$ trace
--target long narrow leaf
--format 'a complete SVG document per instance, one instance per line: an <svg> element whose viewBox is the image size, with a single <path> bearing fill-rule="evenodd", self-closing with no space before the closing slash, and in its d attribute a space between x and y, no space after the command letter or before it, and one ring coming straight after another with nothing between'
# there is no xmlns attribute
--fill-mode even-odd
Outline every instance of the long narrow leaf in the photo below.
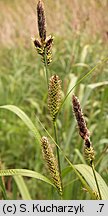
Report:
<svg viewBox="0 0 108 216"><path fill-rule="evenodd" d="M83 164L77 164L79 165L75 165L75 167L83 177L86 181L92 190L98 192L97 189L96 183L93 175L93 172L90 166ZM103 200L108 200L108 187L102 177L95 171L96 173L96 175L99 187L101 194Z"/></svg>
<svg viewBox="0 0 108 216"><path fill-rule="evenodd" d="M37 143L40 143L40 136L39 132L33 123L30 119L21 109L16 106L12 105L3 105L5 106L0 106L1 109L6 109L11 111L17 115L21 120L22 118L22 120L30 130L31 130L35 137L37 141Z"/></svg>
<svg viewBox="0 0 108 216"><path fill-rule="evenodd" d="M15 178L14 179L17 185L21 195L22 195L23 200L31 200L30 194L24 180L22 176L18 175L13 177Z"/></svg>
<svg viewBox="0 0 108 216"><path fill-rule="evenodd" d="M20 176L18 175L23 176L35 178L39 180L43 181L55 187L53 183L46 177L39 173L31 170L23 169L9 169L5 170L0 170L0 176Z"/></svg>

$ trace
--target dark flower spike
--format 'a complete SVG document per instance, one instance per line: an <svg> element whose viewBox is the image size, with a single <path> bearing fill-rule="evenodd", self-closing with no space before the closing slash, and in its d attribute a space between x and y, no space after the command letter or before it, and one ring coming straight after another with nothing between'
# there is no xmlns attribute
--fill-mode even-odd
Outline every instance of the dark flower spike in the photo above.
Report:
<svg viewBox="0 0 108 216"><path fill-rule="evenodd" d="M46 28L45 15L44 8L43 4L41 0L39 0L38 4L37 5L37 9L38 23L39 36L40 36L42 42L45 41L46 37Z"/></svg>
<svg viewBox="0 0 108 216"><path fill-rule="evenodd" d="M79 133L82 138L83 138L84 142L84 153L85 159L86 159L91 163L94 159L94 150L92 146L92 144L90 140L90 133L88 129L87 128L85 120L83 114L80 103L78 99L74 94L72 97L72 101L74 113L76 118L79 130Z"/></svg>
<svg viewBox="0 0 108 216"><path fill-rule="evenodd" d="M37 48L41 48L42 45L41 44L39 40L37 39L33 39L34 46Z"/></svg>
<svg viewBox="0 0 108 216"><path fill-rule="evenodd" d="M45 41L46 45L44 45L48 48L46 49L51 49L53 42L54 37L52 37L51 35L47 37Z"/></svg>
<svg viewBox="0 0 108 216"><path fill-rule="evenodd" d="M46 66L46 64L49 65L51 63L52 59L52 51L53 37L51 35L46 38L46 28L45 15L43 2L40 0L39 0L37 6L37 13L38 23L38 27L40 39L40 41L37 39L33 39L33 42L36 49L39 55L41 55L42 59L42 61Z"/></svg>
<svg viewBox="0 0 108 216"><path fill-rule="evenodd" d="M87 128L85 120L83 114L80 104L80 103L78 99L74 94L72 97L72 101L74 113L76 118L79 129L79 133L81 137L85 140L87 139L88 136L89 138L89 130Z"/></svg>

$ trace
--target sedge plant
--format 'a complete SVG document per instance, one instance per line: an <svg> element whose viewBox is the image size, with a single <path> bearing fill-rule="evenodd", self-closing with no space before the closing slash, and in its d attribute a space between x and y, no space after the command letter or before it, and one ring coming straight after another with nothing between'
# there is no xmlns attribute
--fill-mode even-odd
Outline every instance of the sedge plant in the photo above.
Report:
<svg viewBox="0 0 108 216"><path fill-rule="evenodd" d="M77 97L73 93L72 98L72 104L79 131L80 136L84 141L84 158L88 160L89 165L85 164L73 164L71 160L67 156L60 144L58 133L57 122L58 117L59 119L59 114L67 98L71 93L74 88L79 85L84 78L89 76L98 66L98 64L93 68L75 84L63 99L61 91L62 89L62 82L60 78L56 73L50 76L50 72L48 67L52 60L52 53L53 37L49 36L47 37L45 13L44 6L42 0L39 0L37 4L37 14L39 35L39 39L33 37L33 44L36 49L38 54L41 55L42 62L44 66L45 70L45 75L47 86L46 90L47 94L47 104L48 110L50 114L52 123L53 136L51 136L49 132L43 125L37 117L37 120L44 131L44 137L39 130L30 119L22 110L17 107L13 105L5 105L0 107L2 109L6 109L11 111L17 115L26 125L32 132L38 145L41 146L43 158L47 167L47 171L50 173L50 178L47 177L38 172L26 169L8 169L0 170L0 176L13 176L16 183L18 187L23 199L31 199L31 197L25 182L23 178L25 176L35 178L44 182L48 184L53 188L51 197L56 199L56 196L54 197L54 190L57 191L57 198L64 199L64 185L63 176L73 171L85 189L90 195L91 199L108 199L108 187L102 177L97 173L95 169L94 155L94 149L91 142L90 137L90 133L87 127L81 107L80 103ZM2 177L0 180L0 184L2 191L3 199L7 199L6 190ZM68 165L65 169L61 170L61 160L60 156L64 157L64 158ZM106 57L101 64L105 63L108 59ZM57 147L55 152L52 144L53 144Z"/></svg>

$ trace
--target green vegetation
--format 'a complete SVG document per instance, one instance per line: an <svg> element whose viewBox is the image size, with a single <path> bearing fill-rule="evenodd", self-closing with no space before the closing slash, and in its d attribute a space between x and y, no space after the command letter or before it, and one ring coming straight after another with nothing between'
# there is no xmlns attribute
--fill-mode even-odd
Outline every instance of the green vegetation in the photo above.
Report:
<svg viewBox="0 0 108 216"><path fill-rule="evenodd" d="M67 34L62 36L58 35L52 29L54 37L53 54L53 60L49 66L50 75L57 74L62 81L62 97L64 98L70 90L76 83L79 80L96 66L97 66L93 71L74 88L73 92L77 95L80 100L84 115L91 134L91 138L96 156L95 162L96 166L96 171L99 173L106 183L108 183L108 65L107 61L102 61L108 57L107 48L107 41L103 41L96 33L92 39L89 34L87 35L82 30L75 34L69 26ZM27 40L24 43L15 35L13 44L9 43L4 45L3 41L1 42L0 55L0 105L14 105L18 107L26 113L32 121L39 132L41 136L48 136L43 127L45 127L54 139L54 133L52 129L52 122L47 103L47 86L44 68L41 62L40 56L38 56L34 48L31 44L30 38ZM3 182L5 183L8 199L15 199L24 198L33 199L52 199L51 191L51 183L49 179L50 184L43 183L35 178L40 178L48 182L43 176L50 178L43 159L40 145L29 128L13 113L4 109L0 109L0 167L2 170L9 169L21 169L24 176L25 184L21 176L12 178L13 176L3 177ZM86 174L84 166L86 162L83 156L83 142L78 133L74 116L72 111L71 98L71 93L65 101L59 114L57 119L58 137L58 144L68 158L75 165L77 172L82 168L82 173ZM90 195L82 185L77 176L72 170L61 151L60 152L61 165L64 188L64 192L63 199L91 199ZM5 189L0 193L0 198L6 198ZM54 191L54 198L58 199L58 195ZM31 170L35 171L40 174L31 173ZM7 5L12 3L11 1L7 1ZM18 45L14 42L18 40ZM82 167L77 167L82 163ZM45 175L40 177L39 174ZM31 176L32 178L28 178L27 176ZM25 46L26 42L27 41L27 46ZM28 170L27 172L22 169Z"/></svg>

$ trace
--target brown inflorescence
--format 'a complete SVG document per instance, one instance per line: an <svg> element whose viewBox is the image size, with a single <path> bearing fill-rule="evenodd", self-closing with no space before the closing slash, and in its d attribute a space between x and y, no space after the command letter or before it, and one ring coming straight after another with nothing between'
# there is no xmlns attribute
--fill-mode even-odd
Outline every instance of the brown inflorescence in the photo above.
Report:
<svg viewBox="0 0 108 216"><path fill-rule="evenodd" d="M58 168L58 164L56 159L53 153L52 147L51 146L49 142L47 137L43 136L41 140L42 149L43 153L43 156L45 160L49 171L52 178L52 180L58 191L61 196L62 194L62 187L60 175Z"/></svg>
<svg viewBox="0 0 108 216"><path fill-rule="evenodd" d="M80 103L77 97L73 94L72 99L73 108L74 112L77 122L79 129L79 133L81 137L85 140L87 139L88 136L89 138L89 132L87 128L86 124L82 111L80 104Z"/></svg>
<svg viewBox="0 0 108 216"><path fill-rule="evenodd" d="M38 4L37 5L37 10L38 24L39 35L42 41L45 41L46 37L46 28L45 15L44 8L43 4L41 0L39 0Z"/></svg>
<svg viewBox="0 0 108 216"><path fill-rule="evenodd" d="M90 161L90 164L94 159L94 150L92 146L92 144L90 140L90 133L86 125L86 124L83 113L81 107L80 103L77 97L73 94L72 99L73 108L74 112L77 122L79 130L79 133L82 138L83 138L84 142L84 155L86 159Z"/></svg>
<svg viewBox="0 0 108 216"><path fill-rule="evenodd" d="M51 116L53 121L53 123L56 119L57 114L60 107L61 101L61 81L58 75L53 75L50 79L48 93L48 106L50 113Z"/></svg>
<svg viewBox="0 0 108 216"><path fill-rule="evenodd" d="M40 39L40 41L37 39L33 38L33 42L36 49L39 55L41 55L42 58L42 62L46 65L46 64L49 65L51 63L52 59L52 49L53 39L54 39L51 35L47 37L46 36L46 28L45 15L43 2L40 0L39 0L37 6L37 11L38 23L38 27Z"/></svg>

